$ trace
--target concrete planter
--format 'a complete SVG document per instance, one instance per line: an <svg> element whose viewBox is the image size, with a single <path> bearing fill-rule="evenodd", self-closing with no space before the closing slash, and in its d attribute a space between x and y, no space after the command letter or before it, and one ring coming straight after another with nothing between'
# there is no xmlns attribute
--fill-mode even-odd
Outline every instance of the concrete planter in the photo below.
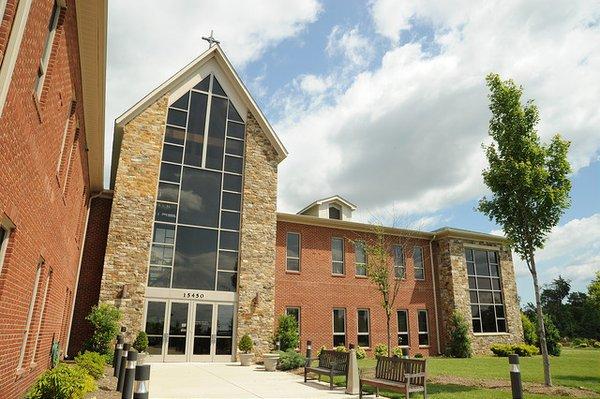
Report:
<svg viewBox="0 0 600 399"><path fill-rule="evenodd" d="M240 353L239 356L241 366L247 366L251 365L253 357L253 354L251 353Z"/></svg>
<svg viewBox="0 0 600 399"><path fill-rule="evenodd" d="M277 353L268 353L263 355L263 360L266 372L267 371L275 371L280 355Z"/></svg>
<svg viewBox="0 0 600 399"><path fill-rule="evenodd" d="M147 352L140 352L138 353L137 364L141 365L146 364L149 353Z"/></svg>

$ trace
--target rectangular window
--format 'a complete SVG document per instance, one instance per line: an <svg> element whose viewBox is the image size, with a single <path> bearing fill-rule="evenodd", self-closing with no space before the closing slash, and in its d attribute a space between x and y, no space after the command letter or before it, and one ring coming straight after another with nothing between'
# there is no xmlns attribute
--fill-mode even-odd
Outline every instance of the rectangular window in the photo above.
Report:
<svg viewBox="0 0 600 399"><path fill-rule="evenodd" d="M40 334L44 317L47 302L48 294L52 279L52 270L49 270L46 279L45 286L42 298L41 307L38 320L38 324L36 332L35 340L33 342L33 351L31 359L32 364L36 361L36 356L40 342Z"/></svg>
<svg viewBox="0 0 600 399"><path fill-rule="evenodd" d="M405 264L403 250L400 245L393 246L394 264L394 274L396 278L405 278Z"/></svg>
<svg viewBox="0 0 600 399"><path fill-rule="evenodd" d="M423 256L423 249L420 247L413 247L413 257L414 273L415 279L420 280L425 280L425 272Z"/></svg>
<svg viewBox="0 0 600 399"><path fill-rule="evenodd" d="M339 238L332 238L332 274L344 275L344 244L343 239Z"/></svg>
<svg viewBox="0 0 600 399"><path fill-rule="evenodd" d="M37 266L35 278L31 296L30 301L28 313L22 339L20 354L17 370L21 369L23 365L25 357L27 342L28 342L29 334L35 306L37 299L37 294L40 282L42 270L44 264L44 260L40 259Z"/></svg>
<svg viewBox="0 0 600 399"><path fill-rule="evenodd" d="M301 311L300 307L286 307L286 315L291 316L293 316L296 321L298 328L298 334L300 334L300 313Z"/></svg>
<svg viewBox="0 0 600 399"><path fill-rule="evenodd" d="M359 346L364 348L366 347L370 347L370 324L369 309L358 309L357 314L357 322L358 326L357 335L357 342Z"/></svg>
<svg viewBox="0 0 600 399"><path fill-rule="evenodd" d="M355 270L356 268L355 274L358 276L367 276L367 258L364 243L360 242L355 242Z"/></svg>
<svg viewBox="0 0 600 399"><path fill-rule="evenodd" d="M501 333L507 331L502 292L498 252L475 249L466 249L465 253L469 288L473 332L478 333Z"/></svg>
<svg viewBox="0 0 600 399"><path fill-rule="evenodd" d="M418 322L419 344L421 346L428 346L429 344L428 316L427 310L418 310Z"/></svg>
<svg viewBox="0 0 600 399"><path fill-rule="evenodd" d="M398 334L398 346L409 346L409 334L408 313L406 310L397 310Z"/></svg>
<svg viewBox="0 0 600 399"><path fill-rule="evenodd" d="M48 25L48 31L46 35L46 40L38 69L38 73L35 84L36 98L39 100L41 96L45 78L46 76L51 54L55 35L56 33L61 8L56 1L55 1Z"/></svg>
<svg viewBox="0 0 600 399"><path fill-rule="evenodd" d="M341 220L341 210L338 208L334 206L330 206L328 210L329 214L329 218L332 219Z"/></svg>
<svg viewBox="0 0 600 399"><path fill-rule="evenodd" d="M291 271L300 271L300 234L296 233L288 232L286 240L286 270Z"/></svg>
<svg viewBox="0 0 600 399"><path fill-rule="evenodd" d="M333 348L341 345L345 347L346 341L346 316L344 308L333 308Z"/></svg>
<svg viewBox="0 0 600 399"><path fill-rule="evenodd" d="M7 249L10 232L10 230L1 225L0 226L0 276L2 271L4 260L5 254Z"/></svg>

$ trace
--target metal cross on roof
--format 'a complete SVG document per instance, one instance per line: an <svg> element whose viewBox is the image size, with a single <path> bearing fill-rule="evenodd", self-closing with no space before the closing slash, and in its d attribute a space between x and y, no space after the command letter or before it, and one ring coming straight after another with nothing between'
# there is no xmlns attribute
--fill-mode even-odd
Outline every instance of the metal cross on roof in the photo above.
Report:
<svg viewBox="0 0 600 399"><path fill-rule="evenodd" d="M219 44L220 42L213 37L213 30L211 30L211 33L209 37L202 37L202 40L204 40L208 42L209 44L209 48L210 48L215 44Z"/></svg>

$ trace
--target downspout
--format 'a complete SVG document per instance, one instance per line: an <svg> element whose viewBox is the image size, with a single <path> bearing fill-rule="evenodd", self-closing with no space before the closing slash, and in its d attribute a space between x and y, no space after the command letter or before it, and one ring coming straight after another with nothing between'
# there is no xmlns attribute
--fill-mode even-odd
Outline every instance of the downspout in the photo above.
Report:
<svg viewBox="0 0 600 399"><path fill-rule="evenodd" d="M436 282L436 278L433 260L432 242L436 239L435 233L432 238L429 242L430 261L432 276L433 285L434 303L434 308L436 329L437 349L438 355L441 355L440 340L439 320L438 313L437 295Z"/></svg>
<svg viewBox="0 0 600 399"><path fill-rule="evenodd" d="M64 352L65 357L68 357L68 352L71 332L72 328L74 309L77 297L77 293L80 274L84 249L86 240L89 217L93 199L98 198L107 193L107 190L102 190L97 193L91 196L89 200L89 204L86 215L84 229L82 237L80 254L78 267L74 290L72 298L71 311L70 309L69 327L67 332L66 341Z"/></svg>

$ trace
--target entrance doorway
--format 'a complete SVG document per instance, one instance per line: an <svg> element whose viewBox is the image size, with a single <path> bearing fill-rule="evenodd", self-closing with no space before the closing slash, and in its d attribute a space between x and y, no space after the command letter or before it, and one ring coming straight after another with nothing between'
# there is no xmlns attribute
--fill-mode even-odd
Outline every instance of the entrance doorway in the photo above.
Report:
<svg viewBox="0 0 600 399"><path fill-rule="evenodd" d="M230 303L219 303L172 300L147 300L145 330L148 336L150 360L158 362L227 362L232 361L234 337L233 331L234 321L234 305Z"/></svg>

